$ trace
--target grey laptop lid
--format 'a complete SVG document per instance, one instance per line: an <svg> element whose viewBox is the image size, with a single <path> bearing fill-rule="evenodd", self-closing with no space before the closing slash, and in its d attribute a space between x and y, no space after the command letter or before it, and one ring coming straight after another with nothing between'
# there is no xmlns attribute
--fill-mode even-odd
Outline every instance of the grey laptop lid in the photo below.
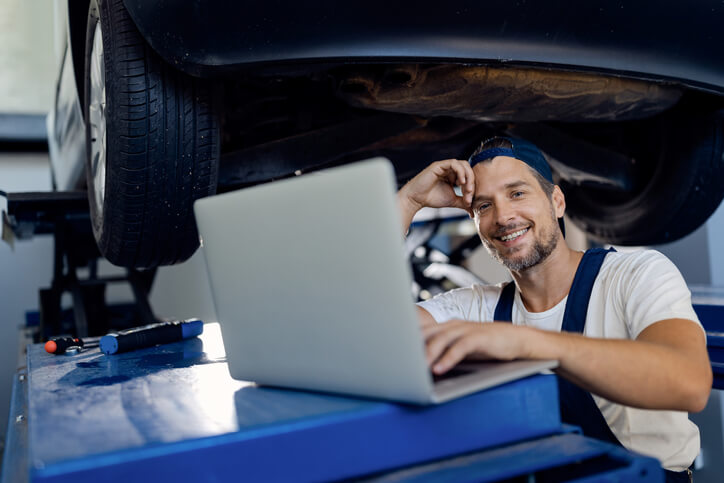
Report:
<svg viewBox="0 0 724 483"><path fill-rule="evenodd" d="M426 369L422 337L416 326L416 316L410 289L411 283L395 201L395 177L390 163L382 158L198 200L194 206L231 374L235 378L267 384L421 402L430 400L430 381Z"/></svg>
<svg viewBox="0 0 724 483"><path fill-rule="evenodd" d="M412 299L410 270L405 255L396 198L395 176L390 161L380 158L198 200L194 207L210 278L212 293L223 335L229 368L233 378L266 384L420 403L436 402L529 374L556 364L526 361L491 369L487 380L471 380L462 387L445 383L446 395L435 394L424 354L424 344Z"/></svg>

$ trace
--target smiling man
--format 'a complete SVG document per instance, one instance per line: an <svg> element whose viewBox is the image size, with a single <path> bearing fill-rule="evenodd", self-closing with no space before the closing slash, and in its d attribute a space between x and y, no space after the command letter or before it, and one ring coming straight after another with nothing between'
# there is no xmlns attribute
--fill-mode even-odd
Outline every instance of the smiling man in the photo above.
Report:
<svg viewBox="0 0 724 483"><path fill-rule="evenodd" d="M443 374L463 359L557 359L562 419L583 428L584 433L658 458L667 471L667 481L689 481L689 468L699 451L699 431L686 414L704 409L713 382L704 332L691 305L690 292L676 267L663 255L650 249L627 253L595 249L582 253L569 248L564 238L562 218L566 208L564 193L553 182L550 168L538 148L521 139L497 137L483 143L469 160L443 160L430 165L398 191L398 200L405 231L417 211L423 207L458 207L466 210L475 221L480 238L491 255L510 270L513 283L457 289L419 304L419 312L426 338L428 359L434 372ZM457 196L453 188L460 185L462 196Z"/></svg>

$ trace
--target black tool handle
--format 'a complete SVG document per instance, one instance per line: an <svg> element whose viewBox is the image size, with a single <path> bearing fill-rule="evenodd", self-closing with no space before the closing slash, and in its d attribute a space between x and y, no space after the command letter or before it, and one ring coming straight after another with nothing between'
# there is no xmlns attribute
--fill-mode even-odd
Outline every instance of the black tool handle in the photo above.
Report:
<svg viewBox="0 0 724 483"><path fill-rule="evenodd" d="M101 337L99 342L100 350L108 355L173 342L180 341L186 338L200 336L203 331L203 321L195 318L181 321L166 321L126 330Z"/></svg>
<svg viewBox="0 0 724 483"><path fill-rule="evenodd" d="M167 321L122 331L102 337L100 343L101 350L107 354L121 353L138 349L183 340L182 321Z"/></svg>
<svg viewBox="0 0 724 483"><path fill-rule="evenodd" d="M64 337L59 338L54 338L49 341L45 343L45 349L48 353L57 354L64 354L67 349L74 346L83 348L84 344L82 340L78 338Z"/></svg>

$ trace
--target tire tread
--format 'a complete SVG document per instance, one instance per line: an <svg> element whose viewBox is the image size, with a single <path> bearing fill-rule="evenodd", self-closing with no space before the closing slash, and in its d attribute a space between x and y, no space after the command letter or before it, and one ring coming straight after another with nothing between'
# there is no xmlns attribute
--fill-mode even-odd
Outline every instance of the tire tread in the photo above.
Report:
<svg viewBox="0 0 724 483"><path fill-rule="evenodd" d="M215 193L218 174L219 144L219 123L215 116L213 93L203 81L186 76L163 62L145 42L133 24L121 0L110 0L99 4L106 57L107 120L107 133L115 133L107 142L107 185L103 220L94 219L94 225L101 225L97 235L101 251L113 264L138 268L146 268L181 262L191 256L198 246L198 235L193 214L193 202L197 199Z"/></svg>

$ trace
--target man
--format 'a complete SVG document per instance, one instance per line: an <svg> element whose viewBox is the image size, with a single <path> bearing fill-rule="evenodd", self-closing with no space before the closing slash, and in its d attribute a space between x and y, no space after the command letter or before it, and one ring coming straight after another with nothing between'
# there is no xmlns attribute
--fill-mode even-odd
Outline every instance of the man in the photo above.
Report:
<svg viewBox="0 0 724 483"><path fill-rule="evenodd" d="M434 373L443 374L464 358L512 360L518 358L557 359L563 421L582 426L585 433L658 458L667 471L667 479L688 481L688 470L699 450L699 431L685 413L704 409L713 382L705 335L691 305L690 294L678 270L666 257L652 250L623 253L598 249L583 253L570 249L563 238L562 219L566 207L563 192L554 185L549 167L539 150L527 141L511 138L494 138L482 144L469 161L446 160L433 163L404 186L397 195L405 230L421 207L458 207L466 210L475 221L480 238L490 254L509 269L514 282L505 286L478 286L454 290L419 304L419 313L426 339L428 359ZM462 196L455 195L454 186L460 186Z"/></svg>

